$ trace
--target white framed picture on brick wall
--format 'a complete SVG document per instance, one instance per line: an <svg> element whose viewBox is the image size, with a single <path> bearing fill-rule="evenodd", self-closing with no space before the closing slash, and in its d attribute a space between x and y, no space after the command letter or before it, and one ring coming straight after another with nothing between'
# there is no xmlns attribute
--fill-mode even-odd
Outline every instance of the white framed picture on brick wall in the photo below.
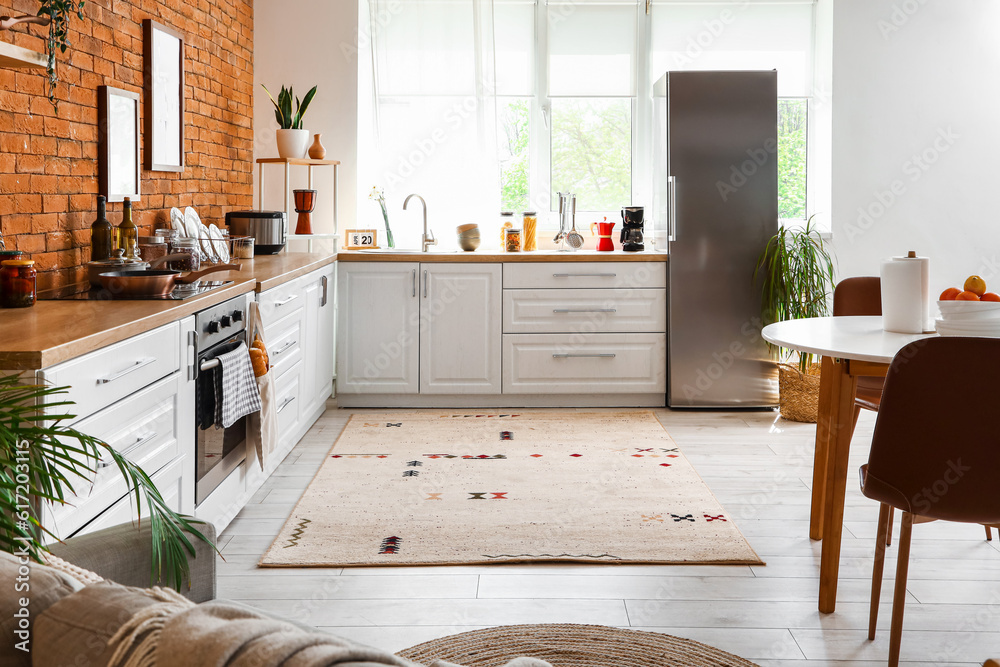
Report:
<svg viewBox="0 0 1000 667"><path fill-rule="evenodd" d="M149 19L143 19L144 38L145 138L145 166L147 170L156 171L182 172L184 167L184 38L180 33Z"/></svg>

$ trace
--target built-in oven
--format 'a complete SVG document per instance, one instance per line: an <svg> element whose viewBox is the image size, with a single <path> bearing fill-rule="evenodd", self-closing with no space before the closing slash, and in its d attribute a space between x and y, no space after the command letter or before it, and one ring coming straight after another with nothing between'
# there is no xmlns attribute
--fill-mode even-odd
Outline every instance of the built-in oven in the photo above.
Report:
<svg viewBox="0 0 1000 667"><path fill-rule="evenodd" d="M196 430L196 474L195 501L198 505L245 460L249 416L243 417L228 427L223 428L216 424L216 375L220 370L218 357L246 342L246 328L248 297L243 295L195 314L195 327L194 342L196 353L195 372Z"/></svg>

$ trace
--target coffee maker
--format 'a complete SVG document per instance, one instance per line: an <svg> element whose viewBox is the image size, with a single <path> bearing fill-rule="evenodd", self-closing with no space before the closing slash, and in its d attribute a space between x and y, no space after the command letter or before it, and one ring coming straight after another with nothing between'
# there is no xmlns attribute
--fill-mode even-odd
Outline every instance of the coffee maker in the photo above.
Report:
<svg viewBox="0 0 1000 667"><path fill-rule="evenodd" d="M620 240L623 251L644 251L643 237L644 217L644 208L640 206L632 206L630 207L623 207L621 212L623 223L623 227L621 231Z"/></svg>

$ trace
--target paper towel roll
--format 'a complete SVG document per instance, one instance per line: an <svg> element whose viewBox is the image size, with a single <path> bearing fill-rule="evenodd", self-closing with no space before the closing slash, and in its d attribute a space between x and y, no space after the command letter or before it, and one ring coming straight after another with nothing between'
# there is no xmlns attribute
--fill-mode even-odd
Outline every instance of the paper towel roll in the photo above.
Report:
<svg viewBox="0 0 1000 667"><path fill-rule="evenodd" d="M894 257L881 263L881 285L883 330L900 333L922 333L929 324L929 260L925 257Z"/></svg>

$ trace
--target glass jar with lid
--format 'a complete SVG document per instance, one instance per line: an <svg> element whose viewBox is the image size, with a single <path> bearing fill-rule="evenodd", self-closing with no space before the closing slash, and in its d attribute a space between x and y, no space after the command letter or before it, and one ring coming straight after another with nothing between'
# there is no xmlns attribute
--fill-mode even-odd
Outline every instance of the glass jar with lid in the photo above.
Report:
<svg viewBox="0 0 1000 667"><path fill-rule="evenodd" d="M522 248L522 233L520 229L514 228L509 228L505 230L505 237L504 248L506 252L520 252Z"/></svg>
<svg viewBox="0 0 1000 667"><path fill-rule="evenodd" d="M505 211L500 213L500 234L501 246L504 246L506 242L506 230L514 228L514 212Z"/></svg>
<svg viewBox="0 0 1000 667"><path fill-rule="evenodd" d="M4 260L0 269L0 307L9 308L29 307L34 305L36 298L36 278L37 274L33 260L16 259L14 260Z"/></svg>
<svg viewBox="0 0 1000 667"><path fill-rule="evenodd" d="M177 238L174 243L172 253L185 254L190 257L184 259L174 260L170 262L170 269L178 271L196 271L200 270L200 252L197 239L189 238Z"/></svg>
<svg viewBox="0 0 1000 667"><path fill-rule="evenodd" d="M522 218L523 232L523 251L537 251L537 216L535 211L525 211Z"/></svg>

